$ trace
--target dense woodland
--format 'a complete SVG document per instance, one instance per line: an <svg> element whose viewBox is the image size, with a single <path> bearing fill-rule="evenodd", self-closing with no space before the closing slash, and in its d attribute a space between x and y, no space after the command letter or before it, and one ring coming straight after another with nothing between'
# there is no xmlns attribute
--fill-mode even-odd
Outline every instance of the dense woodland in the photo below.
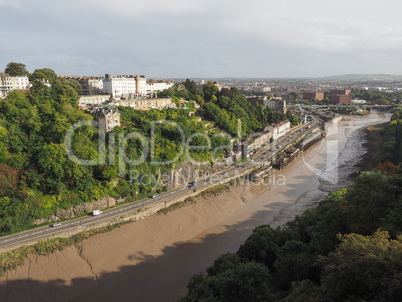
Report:
<svg viewBox="0 0 402 302"><path fill-rule="evenodd" d="M316 208L309 209L281 228L272 229L267 225L257 227L236 253L229 253L219 256L205 274L194 275L188 285L189 293L179 301L301 301L399 301L402 296L402 203L401 149L402 121L400 112L394 114L391 121L383 129L384 141L376 170L360 173L351 188L333 192Z"/></svg>
<svg viewBox="0 0 402 302"><path fill-rule="evenodd" d="M77 121L92 121L92 116L77 109L78 94L82 88L76 81L58 78L54 71L47 68L36 70L30 75L22 63L8 64L6 71L13 75L28 74L34 85L28 92L20 91L12 91L5 100L0 100L0 235L18 232L32 227L33 221L55 213L60 208L67 209L82 203L96 200L105 196L122 197L129 201L134 201L168 189L165 184L158 183L156 178L148 178L141 183L129 184L129 170L136 169L141 177L145 175L161 175L187 159L183 156L171 164L155 165L151 161L169 161L177 158L181 151L182 141L178 131L172 123L157 123L153 140L155 144L154 155L150 151L142 163L134 166L125 165L123 173L126 177L119 177L119 166L123 160L118 151L113 158L115 163L108 161L111 150L106 146L106 163L87 166L76 164L67 157L64 142L67 131ZM208 146L207 137L211 143L211 149L189 149L189 155L196 161L211 164L214 158L223 157L225 151L231 147L227 131L232 137L237 137L238 118L241 122L241 134L245 135L262 129L268 123L280 120L287 117L269 110L249 104L236 89L226 89L221 92L210 82L199 88L194 82L187 80L179 89L177 84L174 89L162 92L161 95L171 96L180 106L180 99L194 100L202 106L194 116L189 116L193 103L185 103L189 109L175 109L140 111L124 107L119 108L122 126L105 135L107 143L112 133L116 137L115 146L119 146L119 139L121 134L127 135L134 132L144 136L150 149L152 121L174 122L181 128L189 146ZM78 128L74 133L72 144L74 154L81 159L99 159L99 137L98 129L91 126ZM123 143L128 160L134 160L142 158L144 147L139 139L131 139ZM46 87L44 80L52 84L52 88ZM293 122L297 123L298 119L288 115ZM202 132L206 137L191 135Z"/></svg>

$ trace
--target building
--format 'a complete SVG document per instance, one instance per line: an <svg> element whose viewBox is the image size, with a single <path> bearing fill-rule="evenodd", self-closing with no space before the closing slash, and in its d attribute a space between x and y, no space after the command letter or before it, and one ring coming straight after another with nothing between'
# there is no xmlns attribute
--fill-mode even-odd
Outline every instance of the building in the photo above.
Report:
<svg viewBox="0 0 402 302"><path fill-rule="evenodd" d="M254 106L259 104L264 106L264 102L267 100L267 96L261 96L263 97L258 96L254 96L252 97L246 97L246 100L252 104L253 106L254 104Z"/></svg>
<svg viewBox="0 0 402 302"><path fill-rule="evenodd" d="M28 90L30 87L29 79L26 75L16 76L10 76L9 74L1 72L0 75L0 97L5 98L8 94L8 93L14 90Z"/></svg>
<svg viewBox="0 0 402 302"><path fill-rule="evenodd" d="M247 158L253 155L254 151L264 146L269 144L272 136L272 133L269 131L261 131L263 132L258 132L253 134L248 137L247 141L240 144L235 144L234 147L234 152L238 152L236 154L237 157L236 160L237 160L241 152L241 156Z"/></svg>
<svg viewBox="0 0 402 302"><path fill-rule="evenodd" d="M269 131L272 133L272 137L275 141L276 140L289 132L290 128L290 123L288 120L284 120L275 124L275 123L268 126L263 130L267 132Z"/></svg>
<svg viewBox="0 0 402 302"><path fill-rule="evenodd" d="M333 104L337 104L341 105L346 104L351 104L352 102L352 96L350 95L351 91L352 90L344 89L333 89L335 90L330 90L330 102Z"/></svg>
<svg viewBox="0 0 402 302"><path fill-rule="evenodd" d="M112 98L118 100L124 95L128 96L131 95L141 96L145 96L147 92L147 85L145 76L141 75L142 76L136 75L121 75L115 76L108 74L106 74L103 80L103 89L104 93L110 94Z"/></svg>
<svg viewBox="0 0 402 302"><path fill-rule="evenodd" d="M78 101L78 106L90 106L106 104L110 99L110 95L83 95L85 96L81 96Z"/></svg>
<svg viewBox="0 0 402 302"><path fill-rule="evenodd" d="M97 108L92 111L93 118L94 116L94 121L97 121L99 124L99 129L103 130L104 132L108 132L112 131L115 127L120 126L120 114L117 109L113 109L107 108L108 109L101 108Z"/></svg>
<svg viewBox="0 0 402 302"><path fill-rule="evenodd" d="M266 131L262 132L258 132L253 134L251 140L253 143L254 150L255 149L257 149L263 146L264 145L268 145L272 136L272 133L269 131Z"/></svg>
<svg viewBox="0 0 402 302"><path fill-rule="evenodd" d="M242 157L247 158L251 156L252 155L253 145L253 144L246 143L243 143L239 144L235 144L234 147L234 151L241 154Z"/></svg>
<svg viewBox="0 0 402 302"><path fill-rule="evenodd" d="M124 99L114 101L115 105L129 107L140 110L161 109L176 108L176 104L171 102L171 98L153 98L149 99Z"/></svg>
<svg viewBox="0 0 402 302"><path fill-rule="evenodd" d="M351 91L352 90L344 89L332 89L334 90L330 90L330 95L350 95Z"/></svg>
<svg viewBox="0 0 402 302"><path fill-rule="evenodd" d="M82 89L81 95L93 95L102 94L104 93L103 86L103 77L89 76L62 76L62 78L67 79L75 80L76 81L81 85Z"/></svg>
<svg viewBox="0 0 402 302"><path fill-rule="evenodd" d="M308 91L304 91L303 94L303 100L310 100L315 99L319 101L322 101L324 98L324 92L318 92Z"/></svg>
<svg viewBox="0 0 402 302"><path fill-rule="evenodd" d="M268 100L264 101L264 108L271 108L277 113L282 113L286 114L287 110L286 104L286 100L278 99L266 99Z"/></svg>
<svg viewBox="0 0 402 302"><path fill-rule="evenodd" d="M169 88L173 87L174 83L169 81L151 81L146 83L146 94L149 95L156 95L159 90L161 92L166 89L171 89Z"/></svg>
<svg viewBox="0 0 402 302"><path fill-rule="evenodd" d="M255 96L253 97L246 97L247 101L254 105L254 106L258 104L262 105L265 108L272 108L275 112L280 113L287 113L286 100L282 100L281 98L273 98L271 99L266 96Z"/></svg>
<svg viewBox="0 0 402 302"><path fill-rule="evenodd" d="M346 104L351 104L352 102L352 96L348 95L330 95L330 99L331 103L336 105L337 104L341 105Z"/></svg>
<svg viewBox="0 0 402 302"><path fill-rule="evenodd" d="M357 99L353 99L352 102L353 104L357 104L362 105L366 103L366 100Z"/></svg>

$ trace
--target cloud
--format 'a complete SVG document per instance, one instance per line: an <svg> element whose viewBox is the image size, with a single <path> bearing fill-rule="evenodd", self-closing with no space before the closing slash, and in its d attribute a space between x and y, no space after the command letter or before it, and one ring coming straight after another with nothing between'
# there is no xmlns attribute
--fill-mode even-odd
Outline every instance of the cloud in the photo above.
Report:
<svg viewBox="0 0 402 302"><path fill-rule="evenodd" d="M102 32L98 35L105 36L109 36L111 37L120 35L118 33L114 32L104 31L106 32Z"/></svg>
<svg viewBox="0 0 402 302"><path fill-rule="evenodd" d="M6 66L10 59L26 63L28 67L50 67L62 74L80 74L129 73L148 74L153 77L164 76L170 77L263 76L274 76L329 75L346 71L350 73L369 72L393 72L402 69L402 23L399 18L402 2L387 0L381 2L370 0L339 0L335 2L312 0L307 1L293 0L272 1L262 0L203 0L146 1L142 0L62 0L58 1L42 0L0 0L0 13L3 25L0 30L2 36L0 65Z"/></svg>

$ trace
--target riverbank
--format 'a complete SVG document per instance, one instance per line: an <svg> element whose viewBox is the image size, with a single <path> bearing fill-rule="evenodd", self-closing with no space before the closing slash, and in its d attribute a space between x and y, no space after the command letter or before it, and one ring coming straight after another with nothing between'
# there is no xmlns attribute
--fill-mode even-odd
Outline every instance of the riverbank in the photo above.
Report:
<svg viewBox="0 0 402 302"><path fill-rule="evenodd" d="M292 219L303 210L316 204L331 190L345 185L344 179L349 173L348 167L362 156L361 150L362 136L355 130L383 120L374 115L367 117L349 117L339 125L331 125L328 137L319 142L287 167L271 177L269 182L262 185L238 184L225 193L215 196L198 196L196 202L163 215L154 215L146 219L122 226L108 233L98 235L47 256L31 255L24 265L7 273L0 281L0 301L108 301L112 300L125 301L129 300L142 301L174 301L186 291L185 287L191 276L205 270L222 253L236 251L256 226L263 224L280 225ZM338 169L339 180L334 180L334 169ZM334 141L338 149L332 153L327 151L333 150Z"/></svg>
<svg viewBox="0 0 402 302"><path fill-rule="evenodd" d="M386 123L381 123L383 124L371 125L365 128L366 142L363 146L367 149L367 153L363 156L363 160L358 164L359 170L363 171L367 171L371 170L378 164L377 159L381 153L381 147L383 142L383 138L382 134Z"/></svg>
<svg viewBox="0 0 402 302"><path fill-rule="evenodd" d="M0 280L0 301L28 301L26 294L30 295L33 301L47 301L53 291L57 292L58 301L68 301L86 292L100 287L104 288L124 282L127 277L126 273L134 269L142 270L141 266L146 262L156 261L160 257L165 258L172 246L180 246L181 242L190 241L204 232L207 228L221 223L248 202L253 200L270 187L255 186L248 183L233 186L230 191L223 192L216 194L202 194L193 198L192 203L167 214L154 215L146 219L127 225L123 225L118 229L75 243L60 250L56 249L51 253L43 255L30 254L23 265L5 273L5 277ZM177 242L177 234L180 234L180 242Z"/></svg>

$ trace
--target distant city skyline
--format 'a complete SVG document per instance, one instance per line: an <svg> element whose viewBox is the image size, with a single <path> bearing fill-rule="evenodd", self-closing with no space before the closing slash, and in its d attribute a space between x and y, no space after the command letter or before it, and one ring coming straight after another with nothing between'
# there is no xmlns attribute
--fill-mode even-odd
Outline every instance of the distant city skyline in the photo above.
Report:
<svg viewBox="0 0 402 302"><path fill-rule="evenodd" d="M29 72L46 67L53 69L57 74L66 75L143 74L150 78L275 78L320 77L344 74L402 74L402 23L399 16L402 7L402 3L394 0L377 1L343 0L329 3L317 0L303 1L292 0L278 1L252 0L248 1L174 0L169 1L121 0L110 1L98 0L69 1L27 0L0 0L1 35L0 50L0 71L10 62L25 63Z"/></svg>

